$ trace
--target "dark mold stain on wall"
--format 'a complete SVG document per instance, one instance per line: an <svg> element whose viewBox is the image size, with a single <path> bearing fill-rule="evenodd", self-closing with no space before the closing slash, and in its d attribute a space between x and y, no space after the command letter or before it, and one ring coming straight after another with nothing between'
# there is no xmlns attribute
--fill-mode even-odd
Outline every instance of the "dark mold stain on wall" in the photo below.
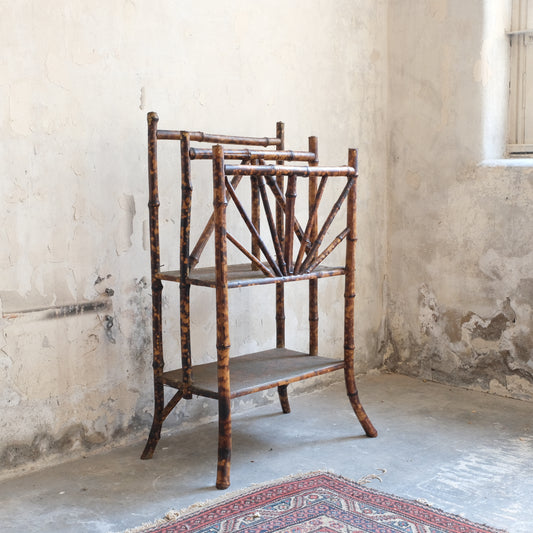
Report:
<svg viewBox="0 0 533 533"><path fill-rule="evenodd" d="M14 469L22 465L27 465L55 455L65 456L72 452L78 455L80 449L86 452L102 447L106 442L106 436L100 432L91 432L82 424L74 424L69 427L58 437L45 432L38 432L30 443L13 443L5 447L0 453L0 468L7 470ZM116 441L129 435L138 433L147 426L147 420L142 421L140 417L134 416L127 426L114 430L112 440Z"/></svg>

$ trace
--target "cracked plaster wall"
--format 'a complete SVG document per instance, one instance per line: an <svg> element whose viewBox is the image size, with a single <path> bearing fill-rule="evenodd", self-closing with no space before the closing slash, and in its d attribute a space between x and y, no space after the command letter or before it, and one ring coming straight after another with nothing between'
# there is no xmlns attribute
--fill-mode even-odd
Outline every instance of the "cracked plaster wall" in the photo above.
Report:
<svg viewBox="0 0 533 533"><path fill-rule="evenodd" d="M318 135L323 164L345 164L348 146L360 148L358 302L358 372L379 366L378 345L383 312L385 179L387 168L387 37L382 25L387 7L386 0L335 1L335 10L327 0L258 2L240 0L231 4L210 0L191 2L120 0L112 2L27 1L6 4L0 19L0 42L4 56L0 68L1 177L0 188L0 467L5 473L147 436L152 410L149 262L147 228L146 112L158 111L162 128L230 132L246 135L274 135L276 120L286 121L286 145L307 149L307 135ZM232 291L232 343L242 350L271 347L274 327L271 315L250 325L249 310L261 298L274 299L261 288L257 297L247 290ZM175 247L162 258L165 264L177 263L176 238L179 218L176 207L177 152L165 147L161 171L171 178L162 195L162 216L167 223L163 241ZM336 356L342 354L341 284L329 279L321 294L323 314L321 343ZM201 289L193 303L193 346L200 362L212 357L214 345L213 293ZM199 400L180 407L167 426L196 417L215 413L213 403ZM305 344L305 305L286 316L297 347ZM176 287L165 289L165 327L167 332L177 331ZM210 208L209 168L195 186L199 209ZM167 334L168 361L177 363L178 335ZM259 401L250 397L243 404Z"/></svg>
<svg viewBox="0 0 533 533"><path fill-rule="evenodd" d="M507 2L442 0L419 3L396 0L390 3L389 19L397 29L390 48L391 126L391 168L389 188L388 342L382 347L386 368L430 379L529 400L533 399L533 178L532 166L485 160L501 157L504 150L505 134L507 47L504 31L508 26Z"/></svg>

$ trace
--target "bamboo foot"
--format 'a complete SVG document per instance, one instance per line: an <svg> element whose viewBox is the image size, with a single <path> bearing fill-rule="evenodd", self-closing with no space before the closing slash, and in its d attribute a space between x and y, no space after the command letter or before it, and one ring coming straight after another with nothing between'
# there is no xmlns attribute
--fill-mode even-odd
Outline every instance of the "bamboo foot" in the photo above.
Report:
<svg viewBox="0 0 533 533"><path fill-rule="evenodd" d="M348 393L348 397L354 411L357 417L367 436L372 438L377 437L378 433L377 432L365 411L359 399L358 392L352 394Z"/></svg>
<svg viewBox="0 0 533 533"><path fill-rule="evenodd" d="M154 419L150 433L148 439L141 457L142 460L150 459L152 458L160 438L162 422L157 421Z"/></svg>
<svg viewBox="0 0 533 533"><path fill-rule="evenodd" d="M288 397L287 389L287 385L282 385L278 387L278 393L282 410L282 412L286 414L291 412L291 410Z"/></svg>
<svg viewBox="0 0 533 533"><path fill-rule="evenodd" d="M222 490L228 488L230 484L230 470L231 462L232 440L231 411L230 403L229 399L219 399L218 450L217 476L216 481L216 488Z"/></svg>
<svg viewBox="0 0 533 533"><path fill-rule="evenodd" d="M220 490L226 490L230 485L230 475L231 453L231 449L223 449L219 448L218 457L217 473L216 484L216 488Z"/></svg>

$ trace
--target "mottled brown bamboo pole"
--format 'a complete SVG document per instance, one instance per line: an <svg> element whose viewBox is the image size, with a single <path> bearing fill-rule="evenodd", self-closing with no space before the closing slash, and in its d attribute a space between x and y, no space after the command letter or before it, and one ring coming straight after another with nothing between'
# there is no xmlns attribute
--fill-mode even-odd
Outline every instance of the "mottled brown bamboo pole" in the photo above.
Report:
<svg viewBox="0 0 533 533"><path fill-rule="evenodd" d="M230 474L232 439L231 434L230 370L229 368L230 354L229 320L228 311L228 290L226 224L226 190L224 170L224 158L222 146L216 145L213 149L214 154L213 163L214 212L215 218L215 259L216 281L216 311L217 333L217 368L219 420L217 476L216 483L217 489L226 489L230 484Z"/></svg>
<svg viewBox="0 0 533 533"><path fill-rule="evenodd" d="M315 261L310 264L308 268L308 271L312 272L315 268L321 264L326 258L345 238L349 234L349 229L345 228L342 232L337 235L334 239L315 260Z"/></svg>
<svg viewBox="0 0 533 533"><path fill-rule="evenodd" d="M152 301L152 331L153 353L154 403L153 421L148 439L140 459L148 459L152 457L160 437L163 420L164 402L164 388L162 377L164 364L163 355L162 332L162 283L156 276L160 271L159 222L159 205L157 159L157 129L158 117L156 113L149 113L147 118L148 124L148 149L149 207L150 241L151 275Z"/></svg>
<svg viewBox="0 0 533 533"><path fill-rule="evenodd" d="M313 197L313 203L309 202L309 210L310 212L309 217L301 243L294 269L295 273L299 273L301 270L301 266L304 259L305 252L310 250L317 236L316 235L317 231L316 226L317 214L319 207L327 181L327 176L322 176L318 191L315 191Z"/></svg>
<svg viewBox="0 0 533 533"><path fill-rule="evenodd" d="M271 176L267 176L267 180L266 181L273 193L276 200L276 206L284 213L286 209L286 201L285 196L279 186L277 179ZM299 240L301 241L303 240L304 232L296 217L295 216L294 225L294 230ZM284 224L282 220L282 227L284 230ZM268 166L262 168L273 168Z"/></svg>
<svg viewBox="0 0 533 533"><path fill-rule="evenodd" d="M311 279L309 282L309 307L308 311L309 315L309 353L312 357L318 355L318 323L319 319L318 306L318 279ZM316 202L317 192L317 177L312 175L309 179L308 210L310 218L312 217L312 229L310 233L310 240L313 241L317 238L317 212L314 208ZM309 164L312 166L318 166L318 138L315 136L310 136L308 142L309 152L315 153L315 159ZM301 260L294 269L298 272L301 264ZM301 242L305 242L304 238Z"/></svg>
<svg viewBox="0 0 533 533"><path fill-rule="evenodd" d="M303 151L282 150L265 150L243 149L231 149L226 148L224 155L225 160L238 159L242 159L251 160L258 159L282 161L305 161L310 162L315 160L315 153ZM190 148L190 159L212 159L212 149Z"/></svg>
<svg viewBox="0 0 533 533"><path fill-rule="evenodd" d="M188 281L189 271L189 249L192 199L191 162L189 157L190 141L189 132L184 132L180 141L181 155L181 207L180 230L180 323L181 354L183 379L183 390L185 399L192 399L190 390L192 374L190 323L190 285Z"/></svg>
<svg viewBox="0 0 533 533"><path fill-rule="evenodd" d="M283 275L287 275L287 271L282 248L279 239L275 222L266 190L264 177L258 177L258 185L260 193L271 235L271 236L276 254L278 264Z"/></svg>
<svg viewBox="0 0 533 533"><path fill-rule="evenodd" d="M179 402L184 396L184 393L180 390L178 390L171 399L165 407L162 414L163 418L164 421L170 413Z"/></svg>
<svg viewBox="0 0 533 533"><path fill-rule="evenodd" d="M293 272L293 262L294 222L296 195L296 177L294 174L290 174L288 178L286 194L285 229L284 249L285 261L287 266L287 270L291 275Z"/></svg>
<svg viewBox="0 0 533 533"><path fill-rule="evenodd" d="M251 220L253 225L256 229L258 234L260 234L260 196L258 182L259 176L251 177ZM258 241L252 233L251 240L251 251L254 256L260 259L261 249ZM252 269L256 271L258 267L252 262Z"/></svg>
<svg viewBox="0 0 533 533"><path fill-rule="evenodd" d="M246 225L258 244L259 247L264 254L267 261L277 276L283 276L276 262L271 255L267 247L261 238L257 229L252 222L249 217L236 194L229 180L225 179L226 188Z"/></svg>
<svg viewBox="0 0 533 533"><path fill-rule="evenodd" d="M212 134L201 132L188 131L191 141L213 144L217 143L224 144L246 145L255 146L277 146L280 142L278 138L260 137L247 137L217 134ZM157 130L157 139L164 140L180 140L184 131L177 130Z"/></svg>
<svg viewBox="0 0 533 533"><path fill-rule="evenodd" d="M198 263L200 259L202 253L214 229L214 212L210 217L199 238L197 243L194 248L190 256L189 261L189 269L193 269ZM242 178L242 176L234 176L231 181L232 185L235 190Z"/></svg>
<svg viewBox="0 0 533 533"><path fill-rule="evenodd" d="M285 348L285 314L284 283L277 283L276 286L276 344L277 348ZM276 201L276 224L278 241L281 248L283 247L284 229L284 211ZM283 413L290 413L290 405L287 392L287 386L281 386L277 388L281 407ZM284 150L285 144L284 134L285 133L283 121L276 124L276 136L279 140L279 144L276 147L276 151L280 152ZM283 184L284 180L281 176L276 179L277 187L283 191ZM283 165L284 159L280 158L276 160L277 165ZM286 272L285 262L283 262L283 271Z"/></svg>
<svg viewBox="0 0 533 533"><path fill-rule="evenodd" d="M268 277L275 277L274 273L263 264L261 262L258 258L253 255L236 239L228 232L226 232L226 236L229 241L233 244L249 259L256 269L263 271Z"/></svg>
<svg viewBox="0 0 533 533"><path fill-rule="evenodd" d="M286 414L290 413L291 409L290 408L290 404L288 396L288 386L286 385L281 385L279 386L278 387L278 393L282 410L282 412Z"/></svg>
<svg viewBox="0 0 533 533"><path fill-rule="evenodd" d="M347 179L347 183L331 210L322 227L317 237L314 241L310 250L301 268L301 272L308 272L310 266L316 258L316 255L325 235L343 203L354 183L355 179L352 175Z"/></svg>
<svg viewBox="0 0 533 533"><path fill-rule="evenodd" d="M323 167L301 166L260 165L256 165L251 168L246 165L225 165L225 171L226 175L243 175L254 176L261 175L278 177L293 174L302 177L306 177L328 175L329 177L340 176L355 177L354 170L345 166Z"/></svg>
<svg viewBox="0 0 533 533"><path fill-rule="evenodd" d="M376 437L377 433L360 402L355 381L354 365L355 347L355 258L356 236L356 189L355 184L350 190L347 202L347 225L349 232L346 245L345 288L344 296L345 304L344 341L344 371L347 394L353 409L367 436ZM357 170L357 151L350 148L348 165Z"/></svg>

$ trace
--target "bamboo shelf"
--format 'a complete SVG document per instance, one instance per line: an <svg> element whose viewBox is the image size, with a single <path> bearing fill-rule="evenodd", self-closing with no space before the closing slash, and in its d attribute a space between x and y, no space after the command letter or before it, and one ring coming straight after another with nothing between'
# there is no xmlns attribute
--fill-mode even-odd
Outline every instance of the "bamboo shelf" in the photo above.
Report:
<svg viewBox="0 0 533 533"><path fill-rule="evenodd" d="M344 267L319 266L316 270L310 273L306 273L296 276L288 276L268 277L261 270L253 269L250 263L244 264L228 265L228 288L237 288L256 285L262 285L276 283L307 280L344 275L345 270ZM192 285L216 288L216 271L215 267L205 267L192 270L188 277L189 284ZM156 277L161 280L179 282L181 275L179 269L178 271L159 272Z"/></svg>
<svg viewBox="0 0 533 533"><path fill-rule="evenodd" d="M324 374L344 368L344 361L317 356L308 356L310 354L282 348L278 348L259 352L231 357L231 387L230 398L232 399L253 393L285 385ZM218 399L217 362L194 365L191 393L195 395ZM182 369L163 373L163 380L166 385L179 389L183 388L184 384Z"/></svg>
<svg viewBox="0 0 533 533"><path fill-rule="evenodd" d="M153 350L154 412L152 427L141 459L151 459L160 438L163 421L181 400L201 396L217 400L219 414L217 488L224 489L230 485L231 444L231 399L277 387L282 412L290 413L287 387L292 383L340 370L344 373L347 395L352 408L367 436L375 437L377 433L360 403L354 376L355 333L354 328L357 152L350 149L347 166L327 167L318 165L317 137L310 137L308 151L285 150L283 123L277 123L275 137L245 137L178 130L159 130L157 114L148 113L148 151ZM228 289L273 284L276 292L275 316L276 320L275 348L254 353L230 357ZM159 196L157 151L158 141L179 141L181 153L180 270L161 271L159 241ZM336 276L344 276L344 358L334 359L318 355L318 280ZM209 363L194 365L191 344L190 299L192 286L210 287L216 291L216 357ZM286 348L284 284L304 280L309 286L309 350L304 352ZM191 252L190 240L193 183L192 161L212 159L213 212ZM166 370L163 351L162 291L164 282L179 282L181 368ZM250 241L245 243L233 236L227 214L230 204L236 217L241 219L250 232ZM308 208L307 220L301 225L296 213L297 184L305 184ZM206 267L196 266L209 240L214 240L215 265ZM339 185L325 217L319 211L327 187L332 183ZM345 248L345 263L340 266L329 266L326 259L340 245ZM235 246L248 262L238 264L228 264L228 245ZM331 236L330 231L339 212L345 212L346 224L340 233ZM249 208L236 188L241 180L249 180ZM175 389L173 397L165 402L165 387ZM191 142L209 144L208 148L191 147Z"/></svg>

